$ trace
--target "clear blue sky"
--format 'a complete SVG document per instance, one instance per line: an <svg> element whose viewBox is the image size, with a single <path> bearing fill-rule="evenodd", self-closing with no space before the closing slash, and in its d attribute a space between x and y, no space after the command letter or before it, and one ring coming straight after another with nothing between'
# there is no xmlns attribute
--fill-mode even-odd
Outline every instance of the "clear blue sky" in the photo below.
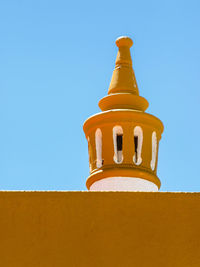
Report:
<svg viewBox="0 0 200 267"><path fill-rule="evenodd" d="M200 51L200 0L177 1L173 0L165 1L132 1L108 1L24 0L0 1L0 124L0 190L86 190L85 181L89 173L87 145L82 126L85 119L99 111L98 102L107 92L114 65L117 50L114 39L122 35L129 35L135 42L131 50L136 77L141 95L148 99L150 105L147 111L157 116L164 122L165 130L160 145L158 168L158 174L162 183L161 191L200 191L200 177L199 173L200 159Z"/></svg>

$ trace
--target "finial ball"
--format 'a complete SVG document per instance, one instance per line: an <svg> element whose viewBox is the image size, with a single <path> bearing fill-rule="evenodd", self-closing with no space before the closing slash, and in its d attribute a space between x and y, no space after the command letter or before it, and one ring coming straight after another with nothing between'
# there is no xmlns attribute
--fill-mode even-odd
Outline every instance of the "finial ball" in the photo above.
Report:
<svg viewBox="0 0 200 267"><path fill-rule="evenodd" d="M117 37L116 43L117 47L126 46L128 46L130 48L133 44L133 43L132 39L126 36L122 36L118 38Z"/></svg>

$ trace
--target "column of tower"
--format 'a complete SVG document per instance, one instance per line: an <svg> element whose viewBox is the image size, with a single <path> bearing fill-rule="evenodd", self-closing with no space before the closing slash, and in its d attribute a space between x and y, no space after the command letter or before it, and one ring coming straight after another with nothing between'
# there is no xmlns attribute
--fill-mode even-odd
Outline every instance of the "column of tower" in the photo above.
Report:
<svg viewBox="0 0 200 267"><path fill-rule="evenodd" d="M103 112L94 115L86 120L83 127L88 143L90 174L86 182L87 188L92 191L158 191L161 184L157 175L158 147L163 129L163 124L158 118L145 112L148 106L148 101L144 98L140 96L132 65L130 49L133 43L131 39L127 37L121 37L116 40L116 44L118 48L118 52L114 71L108 91L108 95L103 98L99 101L99 106Z"/></svg>

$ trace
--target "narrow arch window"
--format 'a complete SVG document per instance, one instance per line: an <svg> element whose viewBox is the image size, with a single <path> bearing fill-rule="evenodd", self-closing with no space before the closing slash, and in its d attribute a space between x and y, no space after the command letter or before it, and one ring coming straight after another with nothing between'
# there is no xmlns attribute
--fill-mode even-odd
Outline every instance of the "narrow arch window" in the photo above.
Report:
<svg viewBox="0 0 200 267"><path fill-rule="evenodd" d="M143 132L141 127L140 126L136 126L134 129L134 153L133 160L136 165L140 165L142 163L142 159L141 155L142 151L143 137Z"/></svg>
<svg viewBox="0 0 200 267"><path fill-rule="evenodd" d="M90 140L89 135L87 139L88 143L88 147L89 161L89 165L90 173L92 171L91 158L91 152L92 154Z"/></svg>
<svg viewBox="0 0 200 267"><path fill-rule="evenodd" d="M150 166L151 164L151 169L153 170L155 169L157 154L157 138L155 130L152 134L152 158L151 162Z"/></svg>
<svg viewBox="0 0 200 267"><path fill-rule="evenodd" d="M102 133L100 128L98 128L95 133L95 137L96 153L96 167L98 168L102 167Z"/></svg>
<svg viewBox="0 0 200 267"><path fill-rule="evenodd" d="M123 130L121 126L115 126L113 129L113 136L114 152L114 158L113 158L115 162L115 163L119 164L122 163L123 159Z"/></svg>

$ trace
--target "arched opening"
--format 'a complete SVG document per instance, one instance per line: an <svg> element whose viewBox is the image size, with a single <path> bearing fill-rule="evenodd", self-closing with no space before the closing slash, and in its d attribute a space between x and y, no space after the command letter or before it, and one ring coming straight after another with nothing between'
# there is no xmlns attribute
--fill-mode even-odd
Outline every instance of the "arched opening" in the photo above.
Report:
<svg viewBox="0 0 200 267"><path fill-rule="evenodd" d="M115 163L119 164L122 163L123 159L123 130L121 126L115 126L113 129L113 136L114 152L114 159Z"/></svg>
<svg viewBox="0 0 200 267"><path fill-rule="evenodd" d="M151 162L150 166L151 164L151 169L153 170L155 169L157 154L157 138L155 130L152 134L152 158Z"/></svg>
<svg viewBox="0 0 200 267"><path fill-rule="evenodd" d="M140 165L142 163L142 159L141 155L142 151L143 137L143 132L141 127L140 126L136 126L134 129L134 153L133 160L136 165Z"/></svg>
<svg viewBox="0 0 200 267"><path fill-rule="evenodd" d="M88 143L88 149L89 161L89 165L90 173L92 170L91 157L91 153L92 153L91 149L91 145L89 135L87 139Z"/></svg>
<svg viewBox="0 0 200 267"><path fill-rule="evenodd" d="M102 167L102 133L100 128L98 128L95 133L95 137L96 153L96 167L98 168Z"/></svg>

